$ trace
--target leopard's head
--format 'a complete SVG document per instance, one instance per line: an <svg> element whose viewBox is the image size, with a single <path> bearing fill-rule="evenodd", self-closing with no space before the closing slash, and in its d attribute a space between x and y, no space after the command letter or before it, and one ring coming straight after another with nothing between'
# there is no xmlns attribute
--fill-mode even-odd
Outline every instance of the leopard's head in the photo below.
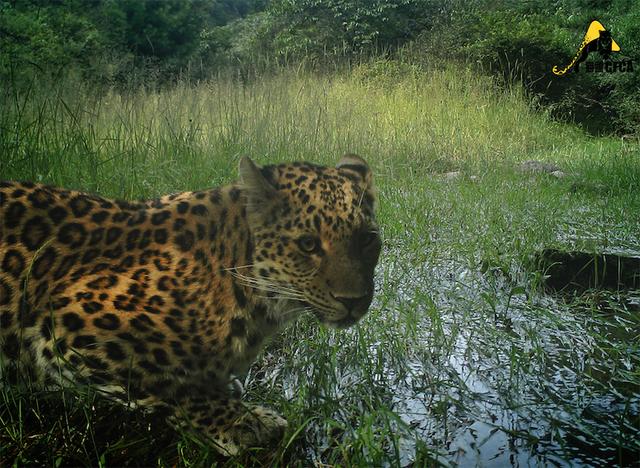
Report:
<svg viewBox="0 0 640 468"><path fill-rule="evenodd" d="M366 162L358 156L347 153L334 168L318 166L306 163L297 163L258 167L248 158L243 158L240 163L241 183L246 202L247 218L254 245L253 265L254 285L266 294L290 300L302 309L309 309L324 323L333 327L342 328L354 324L367 312L373 297L374 284L373 278L381 247L381 241L374 215L375 193L371 172Z"/></svg>

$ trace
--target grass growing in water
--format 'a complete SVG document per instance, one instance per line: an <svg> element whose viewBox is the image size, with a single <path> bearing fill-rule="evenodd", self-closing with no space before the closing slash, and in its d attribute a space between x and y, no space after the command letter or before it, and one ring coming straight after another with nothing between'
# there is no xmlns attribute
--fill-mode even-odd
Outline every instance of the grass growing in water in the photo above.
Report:
<svg viewBox="0 0 640 468"><path fill-rule="evenodd" d="M411 69L393 74L378 66L361 66L349 74L324 77L288 72L243 85L225 79L157 92L141 89L127 94L107 93L97 96L83 85L40 86L18 96L5 89L0 106L0 178L34 180L129 199L221 185L236 178L237 159L246 153L260 163L302 159L333 165L345 151L363 154L374 170L380 198L379 218L385 245L377 275L377 295L370 313L357 328L336 332L317 327L313 319L305 317L272 342L246 378L247 398L279 409L290 422L290 432L275 453L256 451L226 462L185 434L175 434L140 412L130 412L95 397L89 389L52 395L34 390L27 396L5 387L0 402L0 459L3 464L197 465L215 462L229 464L329 464L375 466L449 462L618 463L633 463L638 455L640 396L638 298L594 295L567 302L545 295L540 287L542 273L530 268L533 255L544 246L638 251L639 213L640 151L637 144L614 139L590 138L574 127L557 124L534 112L517 90L501 90L490 80L457 68L424 73ZM562 180L516 172L516 164L529 158L556 162L570 175ZM461 178L446 181L439 173L460 170Z"/></svg>

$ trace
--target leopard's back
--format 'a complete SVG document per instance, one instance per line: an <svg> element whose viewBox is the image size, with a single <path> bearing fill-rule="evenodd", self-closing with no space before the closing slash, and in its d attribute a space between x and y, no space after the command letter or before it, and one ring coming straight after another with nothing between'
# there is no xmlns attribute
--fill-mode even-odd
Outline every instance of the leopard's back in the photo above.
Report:
<svg viewBox="0 0 640 468"><path fill-rule="evenodd" d="M203 236L204 217L209 211L202 203L191 213L190 199L191 193L173 195L162 201L132 203L26 182L4 182L0 188L0 350L3 363L21 364L33 370L38 380L81 381L96 383L105 388L129 386L131 380L141 383L148 374L154 378L145 385L155 385L176 366L195 367L197 362L176 362L177 353L185 355L193 337L186 336L191 325L193 336L197 334L193 323L185 323L190 309L197 308L196 295L205 295L206 286L186 277L197 269L193 264L193 249L199 236ZM186 202L189 213L183 213Z"/></svg>

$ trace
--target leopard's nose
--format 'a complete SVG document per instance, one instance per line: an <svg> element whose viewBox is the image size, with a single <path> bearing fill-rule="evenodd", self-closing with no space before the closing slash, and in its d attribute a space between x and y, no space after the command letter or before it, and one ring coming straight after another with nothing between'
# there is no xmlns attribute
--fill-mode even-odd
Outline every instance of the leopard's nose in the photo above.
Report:
<svg viewBox="0 0 640 468"><path fill-rule="evenodd" d="M333 298L344 306L348 312L351 312L359 306L364 302L368 302L368 293L358 297L353 297L339 296L333 295Z"/></svg>

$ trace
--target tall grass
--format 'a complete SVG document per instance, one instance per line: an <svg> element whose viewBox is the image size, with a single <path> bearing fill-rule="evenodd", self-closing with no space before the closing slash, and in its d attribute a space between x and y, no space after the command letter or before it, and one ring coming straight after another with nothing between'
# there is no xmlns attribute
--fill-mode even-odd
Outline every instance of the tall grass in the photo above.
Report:
<svg viewBox="0 0 640 468"><path fill-rule="evenodd" d="M234 167L227 162L245 153L263 161L302 157L331 163L337 154L354 149L370 157L379 170L385 168L423 171L469 164L487 165L517 160L522 157L551 155L559 147L571 152L568 141L579 137L576 131L553 123L534 113L516 89L498 91L493 80L454 68L428 73L395 72L385 75L384 67L362 65L350 76L317 77L303 73L287 72L242 86L230 80L207 82L194 85L183 83L162 92L141 89L125 94L107 92L98 96L80 82L65 86L41 84L20 96L11 95L8 87L2 100L2 138L3 176L48 180L86 186L124 196L144 196L180 185L207 184L227 179ZM122 186L123 179L131 181L129 187ZM200 166L205 173L190 170Z"/></svg>
<svg viewBox="0 0 640 468"><path fill-rule="evenodd" d="M638 393L638 323L623 295L605 298L609 312L604 313L602 296L566 302L546 295L540 287L543 274L532 267L535 253L544 247L638 250L640 200L640 153L637 143L609 138L590 138L577 128L552 122L515 87L504 87L469 70L451 67L427 72L406 64L380 61L358 66L349 72L320 76L290 69L243 84L226 79L197 83L181 83L170 89L139 88L127 93L93 90L81 83L38 83L19 94L5 87L0 104L0 178L34 180L125 198L147 198L170 192L221 185L235 179L238 157L248 155L260 163L302 159L333 165L344 152L358 152L372 165L379 190L379 215L385 247L377 275L377 293L371 312L359 326L339 333L319 328L310 318L303 319L273 341L246 378L247 398L277 407L290 421L290 432L275 452L253 451L235 460L221 460L187 434L174 434L140 413L127 412L89 395L75 395L61 408L59 395L21 395L11 389L2 390L0 456L2 463L196 465L209 463L294 465L316 463L369 466L504 461L543 463L560 460L583 460L599 448L605 460L624 463L637 451ZM563 179L519 173L517 163L530 159L556 162L569 175ZM597 412L614 397L621 401L602 418ZM445 179L441 173L460 170L459 179Z"/></svg>

